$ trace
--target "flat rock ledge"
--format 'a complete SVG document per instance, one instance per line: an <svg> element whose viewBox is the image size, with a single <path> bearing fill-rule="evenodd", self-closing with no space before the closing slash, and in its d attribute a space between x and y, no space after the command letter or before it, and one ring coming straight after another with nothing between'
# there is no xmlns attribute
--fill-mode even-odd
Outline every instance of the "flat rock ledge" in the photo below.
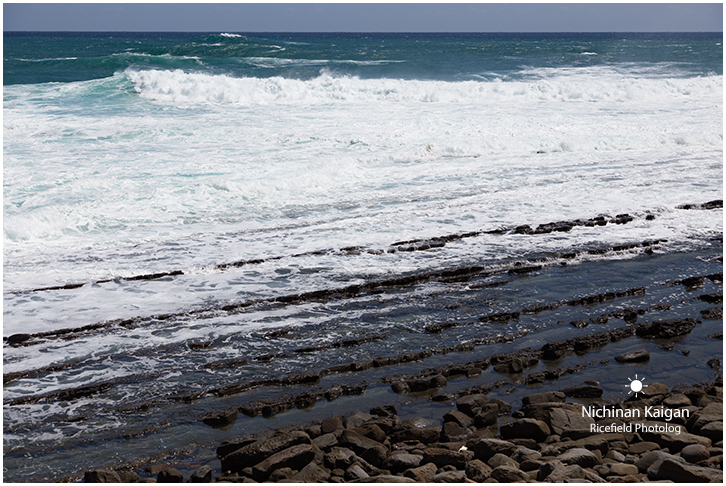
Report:
<svg viewBox="0 0 726 486"><path fill-rule="evenodd" d="M368 413L358 412L346 417L338 415L304 426L223 442L216 451L221 464L221 474L214 474L210 466L203 466L186 477L178 470L162 466L148 466L146 472L156 474L156 482L281 482L385 483L560 482L723 482L723 389L720 377L716 382L676 391L657 383L650 384L648 392L616 404L589 400L586 404L604 410L640 410L660 410L665 418L624 419L610 417L599 419L583 412L583 403L567 402L568 390L534 393L524 398L522 409L513 412L509 405L471 389L469 394L461 394L439 421L421 418L401 420L393 406L375 407ZM95 470L85 472L84 482L155 482L130 471ZM636 432L610 430L606 427L629 422L649 426ZM675 410L688 410L688 417L676 417Z"/></svg>

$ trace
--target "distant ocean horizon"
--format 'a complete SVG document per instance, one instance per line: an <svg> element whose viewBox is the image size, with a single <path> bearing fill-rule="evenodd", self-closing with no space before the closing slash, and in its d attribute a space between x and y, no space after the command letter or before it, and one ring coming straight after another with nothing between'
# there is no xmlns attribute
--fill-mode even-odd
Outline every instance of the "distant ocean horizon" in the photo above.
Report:
<svg viewBox="0 0 726 486"><path fill-rule="evenodd" d="M616 292L630 287L628 263L646 265L626 245L650 240L662 265L634 276L671 281L706 270L722 235L723 210L685 210L723 197L723 33L442 33L430 34L334 33L4 32L3 114L4 204L3 250L4 320L4 409L4 481L48 481L77 476L109 458L121 462L179 447L185 433L208 445L220 437L197 419L205 408L222 400L204 393L241 380L267 380L345 363L533 330L551 323L526 321L495 324L477 321L480 314L586 295L595 286ZM413 275L454 275L460 267L491 271L478 285L432 280L391 292L363 292L371 282L404 282ZM498 289L495 274L525 267L557 273L551 284L529 287L524 279ZM351 301L299 298L332 289L347 289ZM423 332L428 325L472 321L448 335ZM253 361L291 348L317 347L322 351ZM275 396L275 387L241 392L234 400ZM668 266L676 254L701 258L691 267ZM663 381L679 379L671 368L652 372ZM251 363L237 369L217 364L245 358ZM319 346L361 338L359 347ZM294 342L269 338L276 331L296 336ZM55 399L67 390L82 390L72 399ZM191 404L173 398L198 394ZM661 295L648 288L647 300Z"/></svg>

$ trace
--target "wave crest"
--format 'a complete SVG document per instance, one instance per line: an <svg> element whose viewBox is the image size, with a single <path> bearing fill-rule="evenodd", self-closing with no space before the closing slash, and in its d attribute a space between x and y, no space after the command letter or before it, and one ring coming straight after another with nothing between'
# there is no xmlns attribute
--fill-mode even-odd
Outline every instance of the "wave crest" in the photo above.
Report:
<svg viewBox="0 0 726 486"><path fill-rule="evenodd" d="M385 78L365 79L349 76L336 76L325 70L316 78L305 80L276 77L233 77L228 75L186 72L181 70L129 70L124 73L141 96L155 101L179 104L214 103L226 103L247 105L270 104L311 104L353 102L481 103L586 102L669 102L676 98L709 99L720 103L722 89L722 76L690 78L649 79L617 75L597 76L592 73L548 77L544 79L511 81L444 81L389 79Z"/></svg>

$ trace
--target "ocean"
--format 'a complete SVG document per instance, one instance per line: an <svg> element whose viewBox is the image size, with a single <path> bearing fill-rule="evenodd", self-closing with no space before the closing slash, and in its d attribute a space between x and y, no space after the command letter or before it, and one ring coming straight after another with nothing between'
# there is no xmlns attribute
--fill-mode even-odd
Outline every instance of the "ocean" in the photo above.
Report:
<svg viewBox="0 0 726 486"><path fill-rule="evenodd" d="M299 420L362 400L392 402L402 399L381 382L383 376L526 345L484 342L551 329L554 337L592 331L560 322L593 317L587 308L496 323L479 317L549 302L644 286L646 297L610 303L612 308L670 303L683 311L688 291L675 295L663 283L721 271L723 211L715 202L723 198L723 34L450 34L4 33L3 155L4 193L3 263L4 481L58 481L107 463L132 464L184 450L201 463L217 442L244 431ZM367 383L366 393L281 414L274 420L241 416L228 428L213 428L199 420L207 412L285 395L291 388ZM671 385L710 378L704 357L722 351L704 334L693 337L695 352L644 371ZM467 353L440 353L392 371L379 368L346 374L328 370L362 360L452 347L474 342ZM281 377L320 374L317 383L282 383ZM609 395L622 395L620 374ZM478 380L496 382L493 370ZM721 289L706 279L706 292ZM219 390L239 383L233 393Z"/></svg>

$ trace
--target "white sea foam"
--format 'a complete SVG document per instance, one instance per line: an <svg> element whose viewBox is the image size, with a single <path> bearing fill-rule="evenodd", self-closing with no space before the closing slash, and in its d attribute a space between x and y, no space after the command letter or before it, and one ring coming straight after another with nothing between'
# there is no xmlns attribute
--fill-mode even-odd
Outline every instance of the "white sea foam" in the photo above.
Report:
<svg viewBox="0 0 726 486"><path fill-rule="evenodd" d="M610 69L531 71L530 80L445 82L342 77L324 73L314 79L243 78L177 71L126 71L108 79L73 83L5 87L4 112L4 280L9 291L175 270L190 274L158 296L153 285L114 288L112 284L64 296L40 306L23 296L6 299L6 333L70 326L68 315L81 322L173 311L204 302L211 294L217 299L285 293L325 286L332 280L444 265L435 255L413 255L342 262L334 256L285 261L288 266L326 269L280 281L276 266L256 269L259 273L209 271L217 264L359 245L382 249L394 241L516 225L648 210L664 211L647 229L635 224L607 226L594 233L582 229L566 235L501 245L487 239L469 242L459 253L451 244L446 258L502 258L533 251L558 250L594 241L614 243L662 236L676 246L721 229L720 212L674 211L676 205L722 198L722 77L682 78L640 77Z"/></svg>
<svg viewBox="0 0 726 486"><path fill-rule="evenodd" d="M528 81L491 82L473 81L452 82L388 79L362 79L325 73L313 79L301 80L278 77L262 78L237 78L225 75L154 70L128 70L126 74L141 96L153 100L180 104L199 103L224 103L248 105L261 104L311 104L345 102L414 102L477 103L484 104L553 102L624 103L633 101L673 103L673 98L719 101L722 90L722 76L714 76L701 78L667 79L637 78L590 70L574 72L563 71L559 76L553 76L543 70L537 70L536 74L543 79ZM323 61L297 61L272 58L251 58L250 62L270 65L302 62L310 64L327 63Z"/></svg>

